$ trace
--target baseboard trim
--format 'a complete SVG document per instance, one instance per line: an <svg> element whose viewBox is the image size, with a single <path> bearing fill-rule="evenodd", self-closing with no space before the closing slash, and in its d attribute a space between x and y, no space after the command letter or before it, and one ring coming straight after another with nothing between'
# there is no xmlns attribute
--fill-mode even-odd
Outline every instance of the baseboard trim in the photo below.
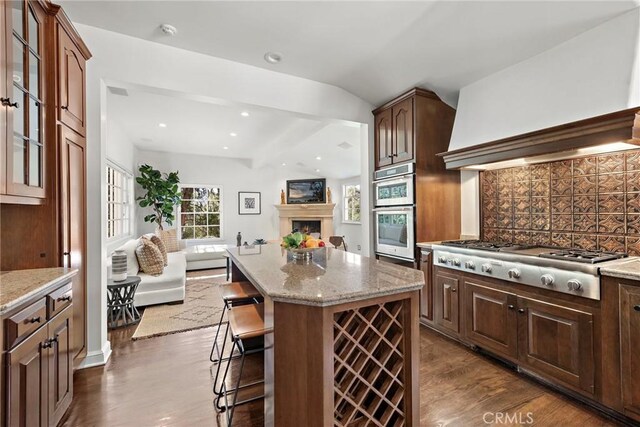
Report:
<svg viewBox="0 0 640 427"><path fill-rule="evenodd" d="M102 366L106 364L110 357L112 351L110 341L107 340L101 350L92 352L88 352L87 355L81 363L79 364L78 369L84 369L98 366Z"/></svg>

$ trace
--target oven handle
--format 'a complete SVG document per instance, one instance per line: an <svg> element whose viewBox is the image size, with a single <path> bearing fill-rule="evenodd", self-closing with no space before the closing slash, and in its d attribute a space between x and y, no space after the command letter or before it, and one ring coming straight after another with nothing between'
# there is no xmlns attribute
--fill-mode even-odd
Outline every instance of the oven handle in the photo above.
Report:
<svg viewBox="0 0 640 427"><path fill-rule="evenodd" d="M388 181L398 180L399 181L405 180L409 178L413 178L414 174L405 174L403 175L398 175L387 177L381 179L375 180L372 181L372 184L377 185L375 184L385 183Z"/></svg>
<svg viewBox="0 0 640 427"><path fill-rule="evenodd" d="M399 207L395 207L391 206L389 207L383 207L373 208L372 210L373 212L384 211L407 211L414 210L414 206Z"/></svg>

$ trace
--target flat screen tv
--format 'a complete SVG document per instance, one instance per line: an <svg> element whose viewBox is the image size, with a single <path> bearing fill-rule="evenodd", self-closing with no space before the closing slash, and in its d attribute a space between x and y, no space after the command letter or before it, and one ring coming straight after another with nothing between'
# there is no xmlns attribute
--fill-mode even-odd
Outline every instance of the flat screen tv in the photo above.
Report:
<svg viewBox="0 0 640 427"><path fill-rule="evenodd" d="M287 190L286 194L287 198L287 204L315 204L326 203L326 179L313 179L291 180L287 180Z"/></svg>

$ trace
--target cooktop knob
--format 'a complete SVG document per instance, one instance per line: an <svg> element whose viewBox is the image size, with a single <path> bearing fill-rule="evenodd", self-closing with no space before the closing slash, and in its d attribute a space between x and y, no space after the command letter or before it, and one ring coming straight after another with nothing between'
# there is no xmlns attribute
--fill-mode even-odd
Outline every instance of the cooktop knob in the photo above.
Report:
<svg viewBox="0 0 640 427"><path fill-rule="evenodd" d="M515 268L513 268L509 270L508 273L509 278L513 279L517 279L521 277L521 273L519 269Z"/></svg>
<svg viewBox="0 0 640 427"><path fill-rule="evenodd" d="M460 266L461 264L461 263L460 259L456 258L454 259L453 260L453 264L456 266Z"/></svg>
<svg viewBox="0 0 640 427"><path fill-rule="evenodd" d="M543 274L540 279L542 284L546 286L553 286L554 282L554 277L550 274Z"/></svg>
<svg viewBox="0 0 640 427"><path fill-rule="evenodd" d="M583 289L583 287L580 281L576 279L572 279L567 282L567 286L570 291L579 291Z"/></svg>
<svg viewBox="0 0 640 427"><path fill-rule="evenodd" d="M448 259L444 256L440 256L438 259L439 263L446 264L447 260Z"/></svg>
<svg viewBox="0 0 640 427"><path fill-rule="evenodd" d="M475 270L475 263L472 261L470 260L465 262L465 268L473 270Z"/></svg>
<svg viewBox="0 0 640 427"><path fill-rule="evenodd" d="M491 264L487 263L486 263L481 266L481 268L482 272L489 273L493 272L492 271L492 268Z"/></svg>

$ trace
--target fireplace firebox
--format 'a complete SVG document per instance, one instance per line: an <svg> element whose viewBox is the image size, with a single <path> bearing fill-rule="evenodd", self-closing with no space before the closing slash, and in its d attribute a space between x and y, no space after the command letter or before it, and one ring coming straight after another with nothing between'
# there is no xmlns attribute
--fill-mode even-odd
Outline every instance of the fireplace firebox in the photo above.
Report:
<svg viewBox="0 0 640 427"><path fill-rule="evenodd" d="M293 219L291 223L292 223L292 231L298 231L306 234L315 233L321 233L321 220L297 220Z"/></svg>

